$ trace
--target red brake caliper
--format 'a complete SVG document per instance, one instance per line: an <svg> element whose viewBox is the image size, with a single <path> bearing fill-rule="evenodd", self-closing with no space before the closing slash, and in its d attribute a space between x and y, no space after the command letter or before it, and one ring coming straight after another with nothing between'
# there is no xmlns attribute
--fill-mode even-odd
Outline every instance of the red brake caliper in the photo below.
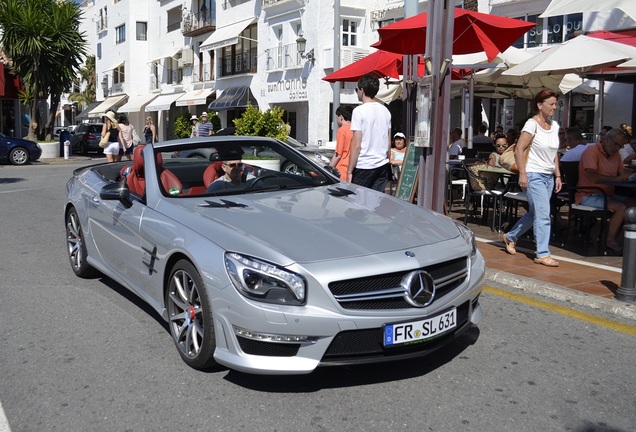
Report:
<svg viewBox="0 0 636 432"><path fill-rule="evenodd" d="M190 320L192 321L194 320L196 315L195 312L195 308L193 306L189 306Z"/></svg>

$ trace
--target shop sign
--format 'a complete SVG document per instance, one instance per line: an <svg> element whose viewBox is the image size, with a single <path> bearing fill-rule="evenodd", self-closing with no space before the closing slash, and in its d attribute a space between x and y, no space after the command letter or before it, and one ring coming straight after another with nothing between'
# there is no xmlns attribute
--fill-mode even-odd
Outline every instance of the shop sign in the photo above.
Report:
<svg viewBox="0 0 636 432"><path fill-rule="evenodd" d="M595 95L593 94L573 94L572 97L572 106L582 107L583 106L589 106L594 107L595 103Z"/></svg>
<svg viewBox="0 0 636 432"><path fill-rule="evenodd" d="M281 99L291 101L308 100L307 81L301 78L296 78L294 79L288 79L280 80L276 82L267 84L267 93L273 96L276 96Z"/></svg>

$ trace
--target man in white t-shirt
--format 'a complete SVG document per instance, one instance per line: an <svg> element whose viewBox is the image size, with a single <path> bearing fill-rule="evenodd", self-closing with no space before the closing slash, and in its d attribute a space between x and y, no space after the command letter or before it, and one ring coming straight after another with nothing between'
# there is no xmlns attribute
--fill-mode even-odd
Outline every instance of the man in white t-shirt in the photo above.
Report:
<svg viewBox="0 0 636 432"><path fill-rule="evenodd" d="M352 183L384 192L390 176L390 162L388 157L391 146L391 115L388 109L381 103L374 99L379 89L379 78L367 73L358 80L356 91L359 99L362 103L353 110L350 129L353 133L347 172L347 180Z"/></svg>

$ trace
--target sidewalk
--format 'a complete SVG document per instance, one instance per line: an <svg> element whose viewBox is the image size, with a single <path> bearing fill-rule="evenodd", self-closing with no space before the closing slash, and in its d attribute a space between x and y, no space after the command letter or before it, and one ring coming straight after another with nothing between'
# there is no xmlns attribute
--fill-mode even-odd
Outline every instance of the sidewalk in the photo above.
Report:
<svg viewBox="0 0 636 432"><path fill-rule="evenodd" d="M553 257L560 262L560 267L552 268L533 263L534 253L533 242L525 238L518 242L516 255L511 255L506 252L499 233L493 232L489 228L470 223L469 227L476 235L478 248L486 260L487 269L485 282L500 284L579 305L601 310L615 314L621 317L636 320L636 302L627 302L616 300L615 295L621 282L623 258L614 256L585 255L551 244L550 247ZM455 219L457 214L451 214Z"/></svg>

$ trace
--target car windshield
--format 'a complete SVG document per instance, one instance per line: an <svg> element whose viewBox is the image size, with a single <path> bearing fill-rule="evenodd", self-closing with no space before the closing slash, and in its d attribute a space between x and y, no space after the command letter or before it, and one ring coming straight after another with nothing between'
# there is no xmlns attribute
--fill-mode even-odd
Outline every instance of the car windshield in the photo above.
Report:
<svg viewBox="0 0 636 432"><path fill-rule="evenodd" d="M201 140L192 140L175 150L171 147L154 149L156 153L160 153L162 186L167 196L219 196L248 194L276 190L310 188L337 183L338 180L323 169L287 144L275 139L259 139L240 137L219 137L219 139ZM293 164L294 170L286 169Z"/></svg>

